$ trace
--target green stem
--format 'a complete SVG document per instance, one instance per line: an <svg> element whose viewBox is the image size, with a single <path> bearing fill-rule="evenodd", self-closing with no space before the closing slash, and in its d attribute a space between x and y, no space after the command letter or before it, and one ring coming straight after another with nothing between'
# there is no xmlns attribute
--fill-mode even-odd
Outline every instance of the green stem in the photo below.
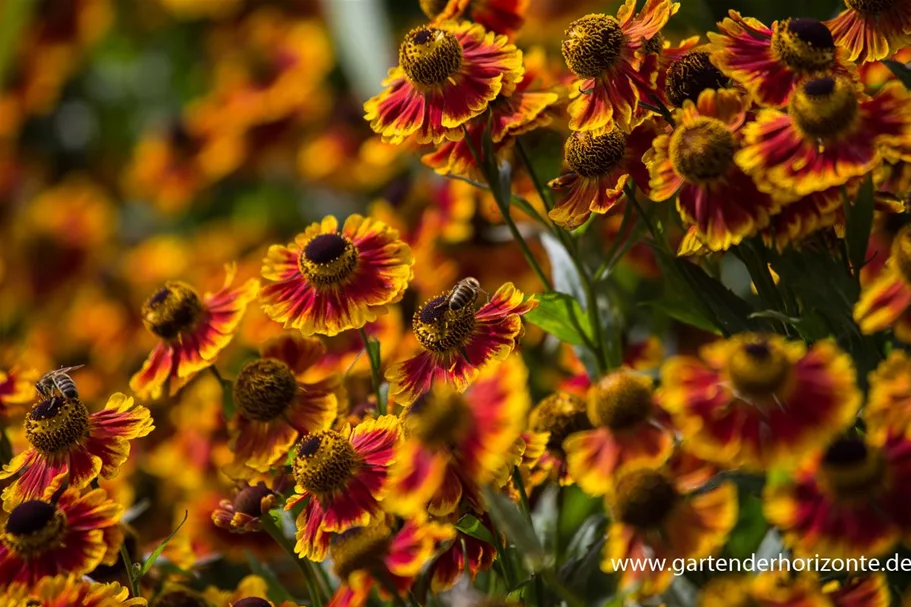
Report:
<svg viewBox="0 0 911 607"><path fill-rule="evenodd" d="M517 136L515 146L519 156L526 168L538 193L546 209L549 211L553 209L553 204L546 189L535 171L521 139Z"/></svg>
<svg viewBox="0 0 911 607"><path fill-rule="evenodd" d="M292 559L296 563L303 574L312 605L316 607L321 607L324 605L323 598L318 589L315 579L315 574L311 569L313 563L300 559L296 553L293 546L284 534L278 527L268 512L261 517L261 523L263 528L282 548Z"/></svg>
<svg viewBox="0 0 911 607"><path fill-rule="evenodd" d="M463 127L465 139L474 160L484 175L499 210L513 238L517 243L528 263L540 280L547 291L552 291L553 287L532 253L530 248L512 218L509 211L510 201L503 199L501 188L497 187L498 175L492 175L483 162L479 153L475 147L467 128ZM490 160L495 163L495 159Z"/></svg>
<svg viewBox="0 0 911 607"><path fill-rule="evenodd" d="M374 572L374 576L386 592L392 596L394 602L397 607L405 607L405 603L394 584L389 575L386 571L379 570ZM412 607L416 607L416 606L409 594L409 602Z"/></svg>
<svg viewBox="0 0 911 607"><path fill-rule="evenodd" d="M637 198L635 192L635 185L627 184L625 191L627 197L632 203L636 207L637 211L645 223L656 245L660 247L669 252L669 248L660 232L652 221L649 215L645 212Z"/></svg>
<svg viewBox="0 0 911 607"><path fill-rule="evenodd" d="M519 494L522 510L530 524L532 522L529 501L523 479L522 480L521 472L518 466L514 467L512 475L513 481Z"/></svg>
<svg viewBox="0 0 911 607"><path fill-rule="evenodd" d="M124 541L121 545L120 550L121 558L124 564L126 575L131 596L135 598L140 598L137 582L134 578L134 567Z"/></svg>
<svg viewBox="0 0 911 607"><path fill-rule="evenodd" d="M370 339L367 335L365 330L362 326L358 330L370 363L372 382L377 404L377 409L380 415L386 415L386 403L382 396L381 387L382 382L381 375L379 349L375 357L371 347Z"/></svg>
<svg viewBox="0 0 911 607"><path fill-rule="evenodd" d="M612 269L616 262L615 257L619 262L618 251L622 256L628 249L628 243L633 240L631 237L624 239L624 235L627 229L632 216L632 211L633 205L627 204L624 210L624 213L618 233L611 247L606 254L605 260L595 273L594 277L596 281L601 279Z"/></svg>

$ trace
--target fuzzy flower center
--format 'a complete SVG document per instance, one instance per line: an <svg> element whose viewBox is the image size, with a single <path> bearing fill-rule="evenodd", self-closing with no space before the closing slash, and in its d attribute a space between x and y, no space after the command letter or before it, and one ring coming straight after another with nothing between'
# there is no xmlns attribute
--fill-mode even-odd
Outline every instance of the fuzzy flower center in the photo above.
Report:
<svg viewBox="0 0 911 607"><path fill-rule="evenodd" d="M451 354L464 348L470 340L475 324L475 311L473 306L464 306L455 310L450 309L447 302L448 294L443 294L424 303L415 313L413 317L413 332L423 347L431 352Z"/></svg>
<svg viewBox="0 0 911 607"><path fill-rule="evenodd" d="M306 490L321 496L328 496L344 490L360 462L360 458L349 441L338 432L331 430L322 430L305 435L298 444L297 455L293 464L293 474L298 484Z"/></svg>
<svg viewBox="0 0 911 607"><path fill-rule="evenodd" d="M866 16L875 16L889 11L898 3L897 0L845 0L846 6Z"/></svg>
<svg viewBox="0 0 911 607"><path fill-rule="evenodd" d="M532 414L532 431L537 432L550 432L547 447L552 452L562 453L562 444L567 437L574 433L590 429L591 425L587 415L585 400L565 392L559 392L550 395L541 401Z"/></svg>
<svg viewBox="0 0 911 607"><path fill-rule="evenodd" d="M270 509L270 498L274 501L276 494L261 482L254 485L246 487L239 492L235 497L233 501L233 506L235 511L255 518L260 516ZM264 506L264 500L267 500Z"/></svg>
<svg viewBox="0 0 911 607"><path fill-rule="evenodd" d="M619 21L614 17L602 14L590 14L572 22L567 29L561 47L563 56L569 69L578 76L584 78L595 78L600 76L614 65L623 50L627 38L622 30Z"/></svg>
<svg viewBox="0 0 911 607"><path fill-rule="evenodd" d="M765 399L780 394L788 385L792 375L792 365L785 352L771 343L764 341L742 344L733 354L728 361L726 370L737 394L748 398Z"/></svg>
<svg viewBox="0 0 911 607"><path fill-rule="evenodd" d="M193 329L203 314L203 304L195 290L189 285L181 281L169 281L145 302L142 309L142 316L144 324L149 331L162 338L167 340L176 339L180 334Z"/></svg>
<svg viewBox="0 0 911 607"><path fill-rule="evenodd" d="M859 118L859 103L852 83L844 78L825 77L808 81L791 93L788 110L801 133L807 138L822 141L832 141L851 131Z"/></svg>
<svg viewBox="0 0 911 607"><path fill-rule="evenodd" d="M564 148L566 162L572 171L584 177L596 177L606 175L618 167L624 158L627 138L625 134L618 129L600 134L593 134L589 132L575 132L566 141Z"/></svg>
<svg viewBox="0 0 911 607"><path fill-rule="evenodd" d="M825 453L820 470L820 484L837 500L843 502L866 502L870 497L881 492L886 482L886 461L881 452L870 448L858 437L845 437L834 442Z"/></svg>
<svg viewBox="0 0 911 607"><path fill-rule="evenodd" d="M891 258L895 264L905 282L911 285L911 223L901 228L893 240L891 252Z"/></svg>
<svg viewBox="0 0 911 607"><path fill-rule="evenodd" d="M258 597L245 597L232 603L232 607L272 607L271 603L265 599Z"/></svg>
<svg viewBox="0 0 911 607"><path fill-rule="evenodd" d="M642 50L647 54L659 54L663 52L664 48L665 39L662 33L658 32L651 38L647 41Z"/></svg>
<svg viewBox="0 0 911 607"><path fill-rule="evenodd" d="M619 520L640 529L651 529L660 528L679 500L680 496L671 482L664 474L651 470L642 470L625 475L616 485L616 515Z"/></svg>
<svg viewBox="0 0 911 607"><path fill-rule="evenodd" d="M50 503L40 500L32 500L21 503L13 509L6 523L4 543L19 557L31 559L39 556L49 550L61 545L67 528L66 516Z"/></svg>
<svg viewBox="0 0 911 607"><path fill-rule="evenodd" d="M448 0L419 0L420 8L429 19L434 19L441 13L448 3Z"/></svg>
<svg viewBox="0 0 911 607"><path fill-rule="evenodd" d="M334 536L330 545L329 551L333 564L333 571L338 578L345 581L353 573L357 571L372 571L381 570L385 568L383 559L388 549L391 533L390 529L385 524L377 524L366 527L356 527Z"/></svg>
<svg viewBox="0 0 911 607"><path fill-rule="evenodd" d="M236 380L233 388L234 400L240 412L245 418L266 422L276 419L293 403L298 390L295 377L288 365L280 360L265 358L249 362L243 367Z"/></svg>
<svg viewBox="0 0 911 607"><path fill-rule="evenodd" d="M308 241L301 252L298 262L299 268L302 274L316 290L336 287L344 282L356 269L358 258L358 250L351 240L337 233L319 234Z"/></svg>
<svg viewBox="0 0 911 607"><path fill-rule="evenodd" d="M67 452L81 440L89 436L89 417L88 410L82 402L76 399L66 399L55 396L36 404L26 417L25 424L26 437L33 447L45 455Z"/></svg>
<svg viewBox="0 0 911 607"><path fill-rule="evenodd" d="M463 50L458 40L453 33L433 27L423 26L411 30L406 36L399 50L399 63L410 80L420 85L431 86L443 84L460 69L463 59Z"/></svg>
<svg viewBox="0 0 911 607"><path fill-rule="evenodd" d="M626 370L620 370L607 375L591 387L587 396L587 409L588 417L592 424L609 428L615 431L621 431L635 427L648 419L653 409L651 382L648 378Z"/></svg>
<svg viewBox="0 0 911 607"><path fill-rule="evenodd" d="M184 589L167 591L162 593L151 603L151 607L210 607L209 603L200 595L190 590L185 590Z"/></svg>
<svg viewBox="0 0 911 607"><path fill-rule="evenodd" d="M409 406L403 418L404 429L407 434L414 437L425 445L439 448L452 447L458 444L470 426L472 419L471 413L463 398L458 394L453 393L443 396L425 395Z"/></svg>
<svg viewBox="0 0 911 607"><path fill-rule="evenodd" d="M682 107L685 100L697 101L700 93L705 90L715 90L727 87L730 81L710 60L710 53L702 51L694 51L686 54L674 61L668 69L665 89L669 100L675 107Z"/></svg>
<svg viewBox="0 0 911 607"><path fill-rule="evenodd" d="M804 73L827 69L834 63L835 53L835 44L832 34L825 24L814 19L806 18L792 18L780 22L773 35L771 43L773 55L783 62L795 72Z"/></svg>
<svg viewBox="0 0 911 607"><path fill-rule="evenodd" d="M733 161L733 157L736 150L736 143L733 135L724 123L714 118L699 116L693 123L680 126L676 129L671 137L669 151L674 169L688 181L699 184L711 182L720 178L727 172Z"/></svg>

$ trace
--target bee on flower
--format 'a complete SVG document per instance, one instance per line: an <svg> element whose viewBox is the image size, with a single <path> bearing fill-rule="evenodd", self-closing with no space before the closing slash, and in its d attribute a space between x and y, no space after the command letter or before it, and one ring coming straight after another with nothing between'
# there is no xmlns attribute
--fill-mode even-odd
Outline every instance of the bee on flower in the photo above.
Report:
<svg viewBox="0 0 911 607"><path fill-rule="evenodd" d="M528 299L510 283L506 283L493 294L489 302L476 309L474 303L457 308L450 306L450 299L454 289L440 295L422 304L415 313L413 319L413 330L422 348L419 354L394 365L385 373L390 385L389 392L397 402L407 406L429 390L434 379L451 385L460 393L476 378L483 368L497 360L505 359L515 348L518 340L524 332L521 316L538 306L533 298Z"/></svg>
<svg viewBox="0 0 911 607"><path fill-rule="evenodd" d="M255 299L259 288L258 280L250 279L238 288L231 288L237 270L233 265L227 267L225 282L220 290L200 297L193 287L183 281L170 281L147 299L142 308L142 317L145 328L160 340L149 355L142 367L130 380L130 388L142 398L157 399L170 386L169 392L172 396L197 373L211 366L220 352L230 343L249 303Z"/></svg>
<svg viewBox="0 0 911 607"><path fill-rule="evenodd" d="M259 294L264 310L273 320L300 331L306 336L316 333L331 336L350 329L358 329L387 311L386 306L400 301L412 277L414 260L409 246L400 240L398 232L378 221L358 215L348 216L340 231L336 218L330 216L310 226L286 246L271 245L263 262L262 277L268 281Z"/></svg>
<svg viewBox="0 0 911 607"><path fill-rule="evenodd" d="M115 476L130 454L130 441L147 435L154 429L153 421L147 408L134 404L133 399L119 393L110 396L103 410L91 413L80 399L53 395L43 399L32 407L25 420L25 434L29 447L0 470L0 480L20 475L15 481L4 489L2 495L4 508L8 510L20 501L46 498L65 482L74 489L84 488L95 478L109 479Z"/></svg>
<svg viewBox="0 0 911 607"><path fill-rule="evenodd" d="M636 0L626 0L620 8L616 17L603 14L590 14L572 22L566 30L562 46L562 53L568 67L577 78L573 86L569 108L571 129L577 131L609 131L616 127L627 133L649 114L639 111L639 100L649 100L651 95L655 94L658 75L658 53L645 51L645 46L649 40L657 36L672 15L676 13L680 5L666 0L648 0L639 13L635 12Z"/></svg>
<svg viewBox="0 0 911 607"><path fill-rule="evenodd" d="M483 26L466 22L446 22L418 27L408 33L399 50L399 65L392 68L383 84L386 90L365 103L365 116L372 128L386 140L398 144L413 136L417 142L438 144L446 140L459 140L464 136L460 128L469 120L484 113L490 103L501 94L509 96L523 76L522 53L503 36L486 31Z"/></svg>

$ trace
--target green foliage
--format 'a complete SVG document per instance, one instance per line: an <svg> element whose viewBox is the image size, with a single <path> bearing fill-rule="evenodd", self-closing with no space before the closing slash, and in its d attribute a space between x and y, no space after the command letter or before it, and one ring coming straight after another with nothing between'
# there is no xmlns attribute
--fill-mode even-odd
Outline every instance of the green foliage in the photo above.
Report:
<svg viewBox="0 0 911 607"><path fill-rule="evenodd" d="M526 321L539 327L562 341L575 345L584 345L586 337L592 339L592 331L585 314L576 299L564 293L551 292L534 296L539 305L524 316Z"/></svg>

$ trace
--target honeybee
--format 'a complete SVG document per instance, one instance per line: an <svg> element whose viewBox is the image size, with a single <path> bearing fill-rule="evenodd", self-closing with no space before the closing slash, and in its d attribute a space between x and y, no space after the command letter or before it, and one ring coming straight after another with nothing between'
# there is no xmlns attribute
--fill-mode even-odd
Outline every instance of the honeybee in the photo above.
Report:
<svg viewBox="0 0 911 607"><path fill-rule="evenodd" d="M483 291L478 280L472 277L466 277L458 282L451 290L446 300L449 310L454 311L459 310L468 305L473 305L477 299L479 294Z"/></svg>
<svg viewBox="0 0 911 607"><path fill-rule="evenodd" d="M35 385L37 391L43 398L48 399L54 396L56 391L65 399L78 399L78 392L74 380L67 374L84 366L85 365L76 365L78 366L66 367L50 371L42 376Z"/></svg>

